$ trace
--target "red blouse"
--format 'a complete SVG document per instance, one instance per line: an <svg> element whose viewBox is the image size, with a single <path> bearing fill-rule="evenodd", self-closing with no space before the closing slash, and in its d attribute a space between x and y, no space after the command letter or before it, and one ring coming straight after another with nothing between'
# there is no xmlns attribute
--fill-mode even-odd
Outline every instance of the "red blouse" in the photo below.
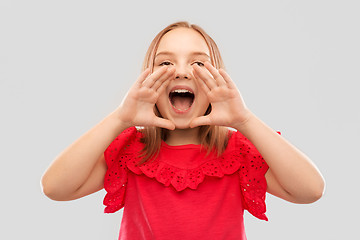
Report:
<svg viewBox="0 0 360 240"><path fill-rule="evenodd" d="M243 220L244 209L248 210L251 214L260 219L267 220L266 214L265 195L267 186L265 176L268 166L256 148L240 132L232 132L228 145L224 153L219 158L213 155L205 156L207 151L201 150L201 146L192 144L177 146L169 146L163 140L158 157L153 161L149 161L140 166L136 166L140 159L137 155L144 145L139 141L143 134L133 126L121 133L109 146L104 153L108 168L104 181L104 186L107 193L104 199L105 213L113 213L125 206L120 231L119 239L154 239L158 240L195 239L246 239Z"/></svg>

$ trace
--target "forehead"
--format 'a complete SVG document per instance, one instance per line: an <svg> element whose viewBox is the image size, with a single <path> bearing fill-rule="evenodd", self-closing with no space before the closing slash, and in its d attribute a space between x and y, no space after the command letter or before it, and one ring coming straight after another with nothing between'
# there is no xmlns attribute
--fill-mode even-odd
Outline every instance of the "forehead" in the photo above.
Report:
<svg viewBox="0 0 360 240"><path fill-rule="evenodd" d="M158 46L157 52L166 51L171 51L176 53L193 52L204 52L210 55L209 49L203 36L195 30L187 28L179 28L172 30L165 34L161 39Z"/></svg>

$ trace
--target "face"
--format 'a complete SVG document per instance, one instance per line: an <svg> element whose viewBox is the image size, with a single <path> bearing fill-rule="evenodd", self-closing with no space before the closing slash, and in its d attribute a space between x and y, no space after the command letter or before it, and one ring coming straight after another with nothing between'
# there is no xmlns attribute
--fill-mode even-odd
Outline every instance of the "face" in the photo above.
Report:
<svg viewBox="0 0 360 240"><path fill-rule="evenodd" d="M177 28L165 34L160 41L155 57L154 64L154 70L164 65L172 66L176 69L175 79L168 85L166 90L160 96L156 104L161 116L172 121L175 125L177 129L184 129L189 128L190 121L199 116L203 116L209 106L209 102L205 94L195 80L192 71L194 65L196 64L202 67L205 61L210 61L210 54L209 49L204 39L199 33L192 29L182 28Z"/></svg>

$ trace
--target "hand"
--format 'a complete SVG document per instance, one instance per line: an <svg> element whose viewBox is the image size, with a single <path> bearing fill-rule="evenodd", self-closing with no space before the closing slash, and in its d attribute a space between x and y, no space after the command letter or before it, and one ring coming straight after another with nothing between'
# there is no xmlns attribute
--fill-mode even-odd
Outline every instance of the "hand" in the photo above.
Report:
<svg viewBox="0 0 360 240"><path fill-rule="evenodd" d="M120 117L122 123L129 127L134 126L155 126L165 128L172 130L175 129L175 125L169 120L158 117L154 113L154 107L158 98L166 88L169 83L174 77L175 69L165 66L158 69L151 74L149 68L142 72L135 83L130 89L120 105L116 111Z"/></svg>
<svg viewBox="0 0 360 240"><path fill-rule="evenodd" d="M228 74L222 69L218 70L208 62L205 62L204 68L194 64L193 70L193 74L198 84L206 94L211 105L212 109L209 115L197 117L190 124L191 128L203 125L216 125L237 128L245 123L251 115L244 102L238 89Z"/></svg>

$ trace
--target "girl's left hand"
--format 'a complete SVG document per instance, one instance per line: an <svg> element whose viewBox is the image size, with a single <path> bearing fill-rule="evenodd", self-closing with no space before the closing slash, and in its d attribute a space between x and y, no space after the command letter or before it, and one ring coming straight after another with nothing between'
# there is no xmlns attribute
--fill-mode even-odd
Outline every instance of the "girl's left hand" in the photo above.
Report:
<svg viewBox="0 0 360 240"><path fill-rule="evenodd" d="M197 117L190 123L190 127L196 127L202 125L216 125L237 128L241 127L248 120L251 115L243 100L239 91L229 75L222 69L218 70L208 62L205 62L203 68L195 64L193 68L193 74L198 84L206 94L211 105L212 109L209 115Z"/></svg>

